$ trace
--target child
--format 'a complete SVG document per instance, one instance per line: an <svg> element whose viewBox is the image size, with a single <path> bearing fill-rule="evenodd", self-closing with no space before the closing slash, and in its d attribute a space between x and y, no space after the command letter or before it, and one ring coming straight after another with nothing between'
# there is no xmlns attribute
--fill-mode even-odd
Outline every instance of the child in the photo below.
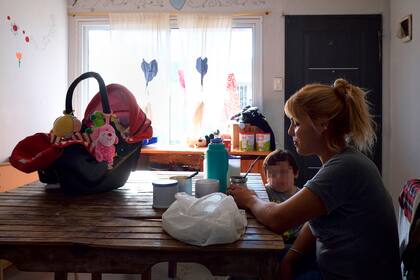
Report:
<svg viewBox="0 0 420 280"><path fill-rule="evenodd" d="M294 158L291 153L285 150L278 149L267 155L263 163L263 167L267 177L268 182L265 187L270 201L279 203L288 199L300 190L299 188L295 186L295 180L298 175L298 167ZM299 225L287 231L283 235L285 242L290 243L294 241L302 225Z"/></svg>
<svg viewBox="0 0 420 280"><path fill-rule="evenodd" d="M269 197L270 201L277 202L282 202L286 200L292 196L300 190L300 189L295 186L295 180L298 175L298 167L292 155L288 151L279 149L274 151L267 155L263 163L263 167L266 174L268 183L266 185L266 190Z"/></svg>

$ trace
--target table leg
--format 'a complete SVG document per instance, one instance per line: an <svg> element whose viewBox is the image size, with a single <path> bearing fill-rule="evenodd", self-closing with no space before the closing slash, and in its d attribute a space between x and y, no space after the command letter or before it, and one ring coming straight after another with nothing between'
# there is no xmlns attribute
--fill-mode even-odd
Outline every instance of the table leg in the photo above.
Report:
<svg viewBox="0 0 420 280"><path fill-rule="evenodd" d="M3 277L3 260L0 260L0 280L1 280L5 279Z"/></svg>
<svg viewBox="0 0 420 280"><path fill-rule="evenodd" d="M91 280L102 280L102 274L100 273L92 273L91 276Z"/></svg>
<svg viewBox="0 0 420 280"><path fill-rule="evenodd" d="M177 262L175 261L176 262L172 261L169 261L168 264L168 277L171 278L175 278L177 273Z"/></svg>
<svg viewBox="0 0 420 280"><path fill-rule="evenodd" d="M265 262L260 264L259 273L259 278L262 280L269 280L278 279L279 277L279 264L275 256L273 256Z"/></svg>
<svg viewBox="0 0 420 280"><path fill-rule="evenodd" d="M67 280L67 272L55 272L54 275L54 280Z"/></svg>
<svg viewBox="0 0 420 280"><path fill-rule="evenodd" d="M141 274L141 280L151 280L151 267L149 267L145 272Z"/></svg>

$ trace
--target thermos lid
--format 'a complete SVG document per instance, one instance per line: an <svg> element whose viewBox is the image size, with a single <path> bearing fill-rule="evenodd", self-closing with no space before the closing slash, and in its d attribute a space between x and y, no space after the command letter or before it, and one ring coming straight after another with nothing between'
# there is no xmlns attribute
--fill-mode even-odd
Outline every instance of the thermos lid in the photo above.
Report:
<svg viewBox="0 0 420 280"><path fill-rule="evenodd" d="M155 187L170 187L174 186L178 184L178 181L173 179L157 179L152 182L152 185Z"/></svg>
<svg viewBox="0 0 420 280"><path fill-rule="evenodd" d="M211 139L210 142L211 143L222 143L223 142L222 138L213 138L215 139Z"/></svg>
<svg viewBox="0 0 420 280"><path fill-rule="evenodd" d="M228 157L230 159L236 159L240 160L241 158L241 156L238 156L229 154Z"/></svg>

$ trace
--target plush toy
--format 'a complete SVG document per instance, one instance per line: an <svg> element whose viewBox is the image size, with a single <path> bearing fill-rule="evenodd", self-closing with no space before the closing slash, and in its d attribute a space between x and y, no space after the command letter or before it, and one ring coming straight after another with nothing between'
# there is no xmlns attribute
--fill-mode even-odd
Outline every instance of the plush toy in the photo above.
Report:
<svg viewBox="0 0 420 280"><path fill-rule="evenodd" d="M187 138L186 142L189 147L193 148L202 147L206 147L206 139L205 139L202 137L201 137L197 139L191 138Z"/></svg>
<svg viewBox="0 0 420 280"><path fill-rule="evenodd" d="M118 143L118 137L116 136L114 128L109 124L109 118L107 118L106 123L102 126L94 129L91 135L91 137L95 144L95 157L98 162L105 161L108 163L108 169L112 168L113 163L113 159L115 155L115 147L114 145Z"/></svg>
<svg viewBox="0 0 420 280"><path fill-rule="evenodd" d="M90 115L90 119L92 122L94 127L100 127L105 124L106 120L105 121L105 117L102 112L97 111Z"/></svg>
<svg viewBox="0 0 420 280"><path fill-rule="evenodd" d="M206 144L206 139L205 139L201 137L200 137L195 144L195 147L206 147L207 143Z"/></svg>
<svg viewBox="0 0 420 280"><path fill-rule="evenodd" d="M71 114L68 114L64 113L64 116L61 116L57 118L54 122L53 126L52 133L60 139L68 139L72 137L73 133L81 131L80 130L82 125L80 121L76 117Z"/></svg>
<svg viewBox="0 0 420 280"><path fill-rule="evenodd" d="M205 135L206 143L206 145L207 147L210 142L212 140L210 139L219 138L220 131L218 129L214 132L209 134L210 135Z"/></svg>

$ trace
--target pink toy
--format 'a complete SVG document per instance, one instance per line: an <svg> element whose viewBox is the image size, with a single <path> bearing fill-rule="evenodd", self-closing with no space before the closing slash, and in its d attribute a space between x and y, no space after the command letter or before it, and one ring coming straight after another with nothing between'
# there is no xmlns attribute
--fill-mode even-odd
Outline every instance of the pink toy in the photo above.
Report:
<svg viewBox="0 0 420 280"><path fill-rule="evenodd" d="M113 160L115 153L115 147L114 145L118 143L118 137L116 136L114 128L109 124L109 118L107 117L106 123L102 126L95 129L94 130L91 136L92 139L95 143L95 157L98 162L105 161L108 163L108 167L112 169Z"/></svg>

